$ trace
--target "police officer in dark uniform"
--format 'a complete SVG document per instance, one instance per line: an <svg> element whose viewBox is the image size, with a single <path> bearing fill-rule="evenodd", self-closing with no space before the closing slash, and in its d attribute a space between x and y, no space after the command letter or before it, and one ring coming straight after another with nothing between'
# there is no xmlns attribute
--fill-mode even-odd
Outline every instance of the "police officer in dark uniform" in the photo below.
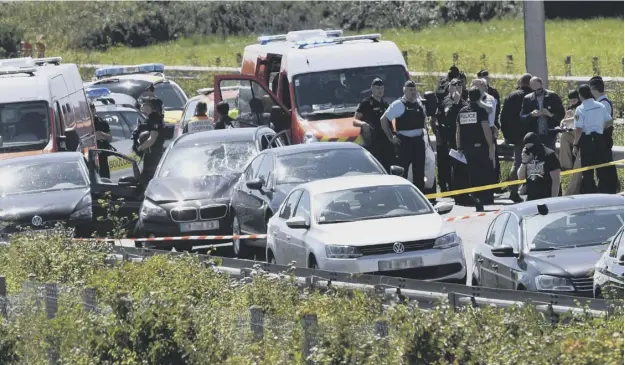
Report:
<svg viewBox="0 0 625 365"><path fill-rule="evenodd" d="M362 145L381 163L386 170L390 173L390 168L395 162L395 151L394 147L389 141L381 125L381 120L382 116L389 106L383 99L384 91L384 84L383 80L379 78L375 78L371 85L371 91L372 95L361 101L355 113L353 125L361 129Z"/></svg>
<svg viewBox="0 0 625 365"><path fill-rule="evenodd" d="M142 185L146 186L153 177L156 169L164 151L164 123L162 114L158 112L159 104L157 100L153 98L144 98L142 101L141 112L148 117L144 123L139 123L136 129L133 133L133 149L137 155L143 156L143 167L140 179Z"/></svg>
<svg viewBox="0 0 625 365"><path fill-rule="evenodd" d="M469 105L462 108L459 112L457 119L457 125L456 142L460 150L464 155L466 159L470 186L473 187L488 185L491 181L492 165L489 154L490 149L493 142L491 129L489 124L488 113L479 104L481 93L477 87L472 87L469 91ZM470 194L473 200L477 211L484 211L484 201L488 199L488 191L481 191Z"/></svg>
<svg viewBox="0 0 625 365"><path fill-rule="evenodd" d="M94 128L96 132L97 148L103 150L111 150L112 148L110 142L112 141L112 137L109 124L97 115L95 105L90 101L90 107L94 120ZM106 178L110 179L110 168L108 164L108 156L105 154L98 154L99 166L99 174L101 178Z"/></svg>
<svg viewBox="0 0 625 365"><path fill-rule="evenodd" d="M437 162L437 177L439 186L442 192L453 190L452 185L452 168L455 164L455 160L449 156L450 149L457 149L456 142L456 122L457 116L461 108L468 105L462 98L462 93L463 89L461 80L457 79L452 79L449 85L449 93L444 99L442 103L442 110L439 110L439 115L436 132Z"/></svg>
<svg viewBox="0 0 625 365"><path fill-rule="evenodd" d="M395 147L397 152L399 165L404 168L404 177L408 178L408 167L412 164L413 184L422 192L425 186L424 176L425 174L425 143L423 133L425 133L426 121L426 109L422 102L416 89L416 83L411 80L407 80L403 88L404 93L403 97L393 102L385 112L381 119L381 125L388 139ZM394 119L397 133L393 133L391 124Z"/></svg>

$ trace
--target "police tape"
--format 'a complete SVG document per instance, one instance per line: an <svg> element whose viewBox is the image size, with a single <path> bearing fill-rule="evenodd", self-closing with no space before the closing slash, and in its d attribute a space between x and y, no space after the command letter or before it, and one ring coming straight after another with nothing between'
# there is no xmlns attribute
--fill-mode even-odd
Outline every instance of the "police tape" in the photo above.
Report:
<svg viewBox="0 0 625 365"><path fill-rule="evenodd" d="M526 179L521 180L516 180L503 182L495 184L486 185L477 187L468 188L445 192L428 194L424 196L428 199L439 198L471 193L475 192L488 190L515 185L526 183ZM595 169L614 165L623 164L624 160L619 160L606 163L585 167L569 170L561 172L561 176L569 175L581 172Z"/></svg>
<svg viewBox="0 0 625 365"><path fill-rule="evenodd" d="M499 210L493 210L495 211L482 212L475 214L460 216L453 217L449 217L444 219L445 222L449 222L460 221L474 218L497 214L501 211Z"/></svg>
<svg viewBox="0 0 625 365"><path fill-rule="evenodd" d="M160 237L138 238L124 238L120 239L106 238L75 238L74 241L108 241L127 240L139 242L148 242L171 241L180 241L197 240L202 241L215 240L238 239L264 239L268 236L265 234L258 234L254 235L213 235L191 236L182 236Z"/></svg>

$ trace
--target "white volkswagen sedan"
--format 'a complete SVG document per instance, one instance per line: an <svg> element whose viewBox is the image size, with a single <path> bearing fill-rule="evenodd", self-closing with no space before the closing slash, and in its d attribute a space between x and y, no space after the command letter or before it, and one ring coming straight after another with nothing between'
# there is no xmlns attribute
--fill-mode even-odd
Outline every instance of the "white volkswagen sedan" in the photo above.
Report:
<svg viewBox="0 0 625 365"><path fill-rule="evenodd" d="M295 262L297 266L337 272L377 274L426 280L441 280L466 283L466 266L461 239L438 215L450 211L451 205L437 211L417 188L404 178L391 175L358 175L315 181L300 185L292 190L277 212L268 222L267 257L269 262L285 265Z"/></svg>

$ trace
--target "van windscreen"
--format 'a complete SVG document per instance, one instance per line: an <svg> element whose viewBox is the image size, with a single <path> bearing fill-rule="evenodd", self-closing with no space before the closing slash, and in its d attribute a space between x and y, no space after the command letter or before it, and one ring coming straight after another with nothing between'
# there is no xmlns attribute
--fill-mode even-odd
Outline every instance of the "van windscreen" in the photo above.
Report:
<svg viewBox="0 0 625 365"><path fill-rule="evenodd" d="M21 102L0 104L0 152L14 152L21 151L42 150L48 143L50 136L50 125L49 110L47 102L43 101L29 101L27 102Z"/></svg>
<svg viewBox="0 0 625 365"><path fill-rule="evenodd" d="M371 83L376 78L381 78L385 84L384 100L389 104L402 96L403 85L407 79L407 73L402 65L389 65L357 68L332 70L298 75L294 77L294 86L297 109L300 115L308 120L327 119L328 115L335 117L352 116L356 110L359 103L365 98L371 95Z"/></svg>

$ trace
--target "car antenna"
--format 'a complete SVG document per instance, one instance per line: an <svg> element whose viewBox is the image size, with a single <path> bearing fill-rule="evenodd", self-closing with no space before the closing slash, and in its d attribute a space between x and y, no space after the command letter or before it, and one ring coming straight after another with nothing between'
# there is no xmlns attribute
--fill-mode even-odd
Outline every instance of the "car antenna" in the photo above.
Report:
<svg viewBox="0 0 625 365"><path fill-rule="evenodd" d="M548 208L547 208L546 204L538 204L537 207L539 214L543 215L547 215L549 212Z"/></svg>

